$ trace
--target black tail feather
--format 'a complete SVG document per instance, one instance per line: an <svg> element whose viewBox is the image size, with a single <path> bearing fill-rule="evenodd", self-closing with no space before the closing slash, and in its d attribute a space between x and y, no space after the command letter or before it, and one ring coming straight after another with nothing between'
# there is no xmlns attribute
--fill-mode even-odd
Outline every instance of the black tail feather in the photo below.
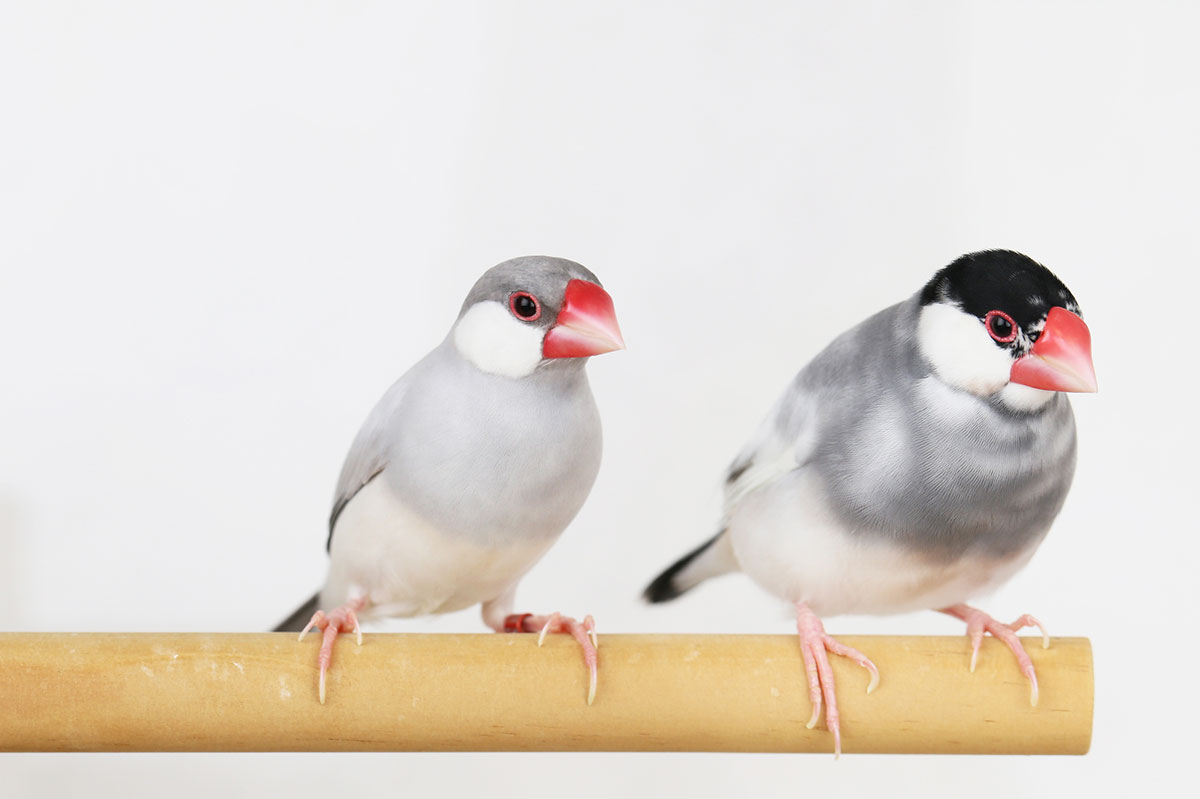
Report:
<svg viewBox="0 0 1200 799"><path fill-rule="evenodd" d="M318 608L319 598L319 592L317 592L283 621L274 628L273 632L298 632L304 628Z"/></svg>
<svg viewBox="0 0 1200 799"><path fill-rule="evenodd" d="M650 603L660 603L672 600L689 590L694 586L681 586L675 582L675 578L698 557L712 546L721 537L723 530L681 558L665 570L648 585L643 593L643 598Z"/></svg>

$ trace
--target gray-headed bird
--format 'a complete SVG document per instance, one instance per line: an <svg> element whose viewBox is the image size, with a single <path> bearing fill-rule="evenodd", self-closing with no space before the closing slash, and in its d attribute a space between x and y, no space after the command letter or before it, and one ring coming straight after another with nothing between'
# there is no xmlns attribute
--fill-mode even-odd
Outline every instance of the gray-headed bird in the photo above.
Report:
<svg viewBox="0 0 1200 799"><path fill-rule="evenodd" d="M588 357L624 348L610 296L591 272L573 261L547 257L522 257L502 263L485 272L470 291L447 338L392 385L370 413L350 448L336 489L328 530L329 573L323 589L275 629L324 631L318 658L320 700L325 701L326 676L338 632L354 632L361 638L358 619L448 613L481 603L484 622L495 631L570 633L580 644L589 673L589 705L596 694L597 666L595 626L589 615L581 622L562 615L512 614L517 583L544 555L581 508L598 473L601 456L601 423L584 368Z"/></svg>

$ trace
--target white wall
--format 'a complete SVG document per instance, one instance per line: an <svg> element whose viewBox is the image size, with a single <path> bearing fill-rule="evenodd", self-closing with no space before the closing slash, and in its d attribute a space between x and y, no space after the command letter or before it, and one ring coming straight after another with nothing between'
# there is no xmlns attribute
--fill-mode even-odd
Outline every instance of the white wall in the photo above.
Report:
<svg viewBox="0 0 1200 799"><path fill-rule="evenodd" d="M882 787L891 795L1007 796L1017 788L1132 787L1185 769L1189 660L1195 661L1194 409L1197 239L1200 121L1194 36L1200 12L1185 3L705 3L501 4L209 3L201 10L132 2L7 4L0 12L0 595L8 630L255 630L267 628L321 583L329 496L348 442L381 390L444 335L473 279L492 263L523 253L561 254L589 265L612 291L630 349L589 366L606 427L606 460L590 501L561 542L524 583L519 599L529 609L595 613L602 631L791 631L788 615L744 578L728 578L661 610L635 601L646 579L713 529L722 469L788 378L836 332L913 291L936 269L966 250L1019 248L1056 270L1080 298L1092 329L1102 393L1077 399L1081 460L1069 505L1033 564L984 605L1002 618L1034 611L1058 634L1091 636L1097 661L1096 742L1088 758L787 757L729 755L5 756L0 771L18 795L169 793L189 797L252 784L304 797L355 786L411 794L517 789L528 795L735 790L752 795ZM959 634L958 622L928 613L889 619L833 619L830 631ZM481 631L473 611L396 629Z"/></svg>

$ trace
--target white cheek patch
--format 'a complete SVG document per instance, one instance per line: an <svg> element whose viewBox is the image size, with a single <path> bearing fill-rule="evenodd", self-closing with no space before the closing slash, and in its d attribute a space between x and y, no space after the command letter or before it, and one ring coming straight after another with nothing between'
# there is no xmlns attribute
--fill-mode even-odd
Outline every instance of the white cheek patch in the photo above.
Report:
<svg viewBox="0 0 1200 799"><path fill-rule="evenodd" d="M539 327L518 321L503 304L493 301L483 301L469 308L454 327L454 344L461 355L482 371L511 378L526 377L534 371L542 359L543 332Z"/></svg>
<svg viewBox="0 0 1200 799"><path fill-rule="evenodd" d="M996 345L979 319L953 306L942 303L933 303L923 308L919 319L917 337L922 352L929 361L938 377L946 383L979 396L989 396L1004 388L1008 383L1013 361L1007 350Z"/></svg>

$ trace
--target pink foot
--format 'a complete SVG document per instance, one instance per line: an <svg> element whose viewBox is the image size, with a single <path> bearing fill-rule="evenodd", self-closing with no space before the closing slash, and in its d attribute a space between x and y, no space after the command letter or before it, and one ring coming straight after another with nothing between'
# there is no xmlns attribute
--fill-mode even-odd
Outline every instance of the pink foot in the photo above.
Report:
<svg viewBox="0 0 1200 799"><path fill-rule="evenodd" d="M592 705L596 694L598 661L597 651L598 641L592 616L587 614L582 623L556 612L549 615L517 614L507 616L504 621L504 632L539 632L538 647L543 645L547 633L570 633L580 645L585 663L588 669L590 678L587 705Z"/></svg>
<svg viewBox="0 0 1200 799"><path fill-rule="evenodd" d="M814 728L820 716L823 695L826 708L826 726L833 735L835 744L835 757L841 754L840 719L837 704L833 674L826 651L849 658L868 670L871 676L866 693L871 694L878 685L880 679L878 670L871 660L857 650L842 644L826 633L822 623L815 613L804 603L797 603L797 627L801 641L801 649L807 675L813 713L806 726L810 729Z"/></svg>
<svg viewBox="0 0 1200 799"><path fill-rule="evenodd" d="M328 613L318 610L300 634L298 640L302 640L310 629L314 627L324 632L318 656L318 665L320 670L319 683L319 699L321 704L325 704L326 690L326 675L332 660L333 646L338 634L342 632L355 632L357 639L357 645L362 645L362 633L356 613L368 604L365 598L352 600Z"/></svg>
<svg viewBox="0 0 1200 799"><path fill-rule="evenodd" d="M1028 614L1023 615L1011 624L1003 624L984 612L963 604L958 604L939 611L967 622L967 632L972 644L972 654L970 664L970 672L975 671L979 649L985 632L991 634L1006 644L1015 657L1022 672L1031 683L1031 705L1036 707L1039 699L1037 676L1032 662L1015 633L1025 627L1036 627L1041 631L1043 639L1043 648L1049 648L1050 643L1048 634L1044 626L1035 618Z"/></svg>

